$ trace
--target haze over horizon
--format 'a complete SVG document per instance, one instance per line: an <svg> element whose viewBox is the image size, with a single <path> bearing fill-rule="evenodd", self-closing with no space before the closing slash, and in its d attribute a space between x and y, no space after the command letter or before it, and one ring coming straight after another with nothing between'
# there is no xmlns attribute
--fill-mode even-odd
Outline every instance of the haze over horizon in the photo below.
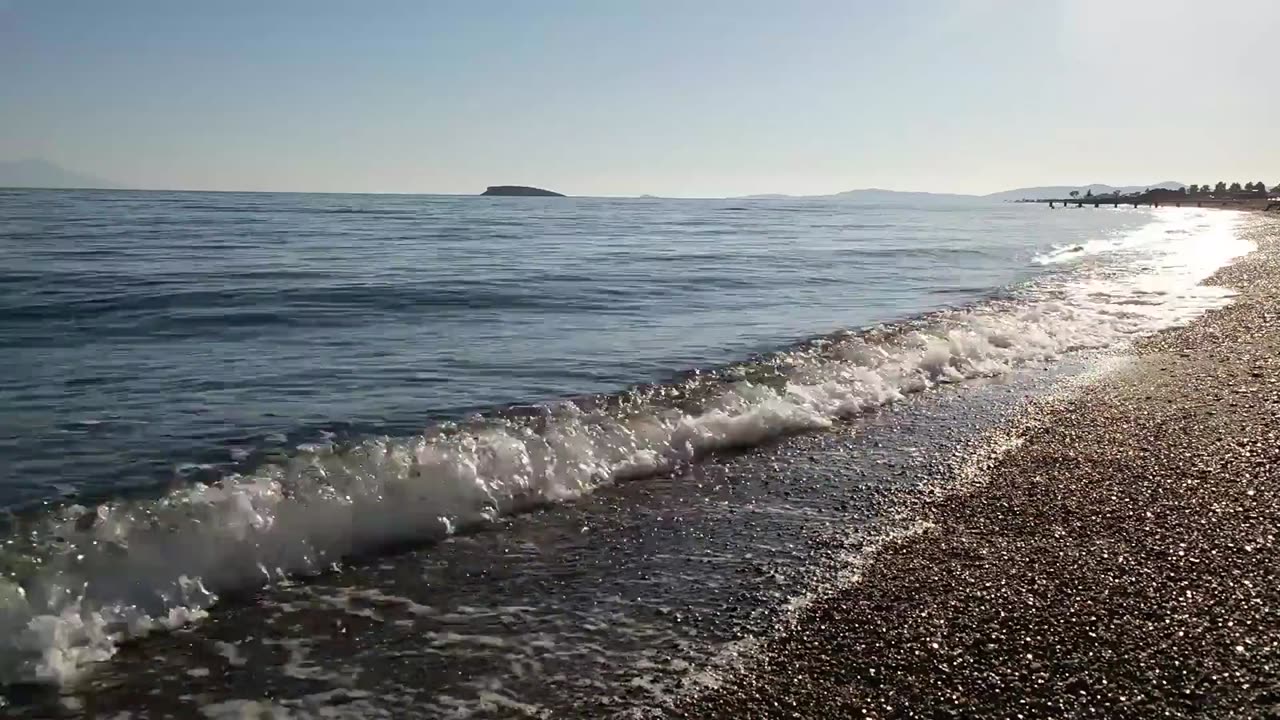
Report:
<svg viewBox="0 0 1280 720"><path fill-rule="evenodd" d="M129 187L189 189L473 193L493 184L526 183L577 195L727 196L770 193L825 194L866 187L979 195L1033 185L1280 180L1280 145L1269 138L1280 101L1269 88L1269 34L1280 22L1280 5L1254 0L1223 9L1181 2L923 3L901 8L869 3L805 2L783 8L767 3L707 2L691 8L667 1L624 7L577 2L487 4L390 2L368 7L331 2L223 3L213 7L135 0L115 3L0 1L0 94L12 109L0 134L0 160L39 158Z"/></svg>

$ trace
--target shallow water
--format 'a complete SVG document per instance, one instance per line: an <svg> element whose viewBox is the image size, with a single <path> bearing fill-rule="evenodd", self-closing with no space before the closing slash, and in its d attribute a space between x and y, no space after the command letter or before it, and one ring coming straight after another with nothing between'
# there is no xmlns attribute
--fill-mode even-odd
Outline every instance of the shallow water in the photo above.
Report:
<svg viewBox="0 0 1280 720"><path fill-rule="evenodd" d="M0 672L7 683L122 683L111 708L179 702L140 698L143 676L185 668L209 712L238 712L265 695L312 699L279 706L304 715L330 705L405 713L404 705L368 703L394 689L350 680L372 672L405 687L401 698L422 714L532 712L617 696L610 708L639 709L675 687L636 671L652 665L693 676L728 643L768 628L736 617L767 616L795 599L822 562L810 539L881 526L884 502L917 483L910 448L929 442L935 457L953 441L928 431L932 399L893 455L878 458L861 426L880 408L946 385L967 418L992 417L966 380L1016 377L1032 388L1087 350L1111 349L1229 301L1229 294L1196 283L1250 246L1236 237L1239 214L1188 209L1050 211L1038 206L893 208L826 201L692 201L5 191L0 196L0 340L14 361L0 370L0 501L17 511L8 526L0 589ZM738 564L752 574L752 536L789 543L764 549L777 588L728 582ZM223 683L228 667L282 667L279 681L260 673ZM195 621L194 628L122 646L124 638ZM542 522L511 514L577 499ZM147 672L137 664L136 647L166 660ZM338 567L344 572L294 585L288 580ZM720 631L689 618L724 615ZM497 683L494 668L510 667L516 681ZM590 492L621 480L634 481L595 497ZM804 463L790 458L817 442Z"/></svg>

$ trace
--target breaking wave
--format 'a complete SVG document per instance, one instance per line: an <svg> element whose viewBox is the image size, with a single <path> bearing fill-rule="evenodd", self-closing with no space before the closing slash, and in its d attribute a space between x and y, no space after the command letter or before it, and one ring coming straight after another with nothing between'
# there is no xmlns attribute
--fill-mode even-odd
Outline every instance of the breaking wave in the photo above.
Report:
<svg viewBox="0 0 1280 720"><path fill-rule="evenodd" d="M1239 214L1169 210L1136 234L1074 253L1137 253L1123 263L1049 275L1001 300L892 325L828 336L781 352L718 370L690 373L682 382L638 388L617 395L553 403L432 427L419 435L301 445L289 459L172 490L158 497L112 499L93 507L67 505L16 518L0 559L0 681L68 682L92 662L109 659L120 639L197 620L223 592L269 584L289 576L323 571L343 559L398 543L431 542L464 528L542 504L572 499L605 484L671 472L719 450L754 445L782 435L817 429L945 383L998 374L1077 350L1108 347L1183 322L1229 301L1230 292L1197 284L1217 268L1252 248L1235 234Z"/></svg>

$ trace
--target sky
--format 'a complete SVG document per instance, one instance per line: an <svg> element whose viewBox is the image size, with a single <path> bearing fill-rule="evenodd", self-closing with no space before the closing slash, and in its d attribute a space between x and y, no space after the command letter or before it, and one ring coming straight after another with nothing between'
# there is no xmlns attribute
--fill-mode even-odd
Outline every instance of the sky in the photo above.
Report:
<svg viewBox="0 0 1280 720"><path fill-rule="evenodd" d="M491 184L530 184L576 195L723 196L762 193L821 194L865 187L977 194L1041 184L1280 181L1280 69L1273 39L1280 31L1280 1L1245 0L1217 3L1170 0L910 0L899 2L848 0L634 0L335 1L0 0L0 160L38 158L135 188L475 194Z"/></svg>

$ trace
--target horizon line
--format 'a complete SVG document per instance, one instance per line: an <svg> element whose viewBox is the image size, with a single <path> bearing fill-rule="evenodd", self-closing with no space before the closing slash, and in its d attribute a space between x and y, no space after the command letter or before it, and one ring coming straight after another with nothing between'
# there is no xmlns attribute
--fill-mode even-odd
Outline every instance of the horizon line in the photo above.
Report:
<svg viewBox="0 0 1280 720"><path fill-rule="evenodd" d="M1066 183L1033 185L979 194L936 190L902 190L880 187L863 187L825 193L803 194L768 192L726 195L664 195L647 192L636 194L564 194L570 198L696 200L761 199L798 199L834 197L845 194L879 192L883 193L948 196L980 199L1012 192L1048 188L1076 188L1085 189L1100 186L1116 189L1141 187L1152 188L1160 185L1175 184L1185 188L1189 184L1168 180L1157 183L1117 185L1096 182L1076 185ZM170 187L134 187L109 184L76 186L0 185L0 190L88 191L253 194L347 195L432 196L443 197L485 197L478 192L405 191L393 190L283 190Z"/></svg>

